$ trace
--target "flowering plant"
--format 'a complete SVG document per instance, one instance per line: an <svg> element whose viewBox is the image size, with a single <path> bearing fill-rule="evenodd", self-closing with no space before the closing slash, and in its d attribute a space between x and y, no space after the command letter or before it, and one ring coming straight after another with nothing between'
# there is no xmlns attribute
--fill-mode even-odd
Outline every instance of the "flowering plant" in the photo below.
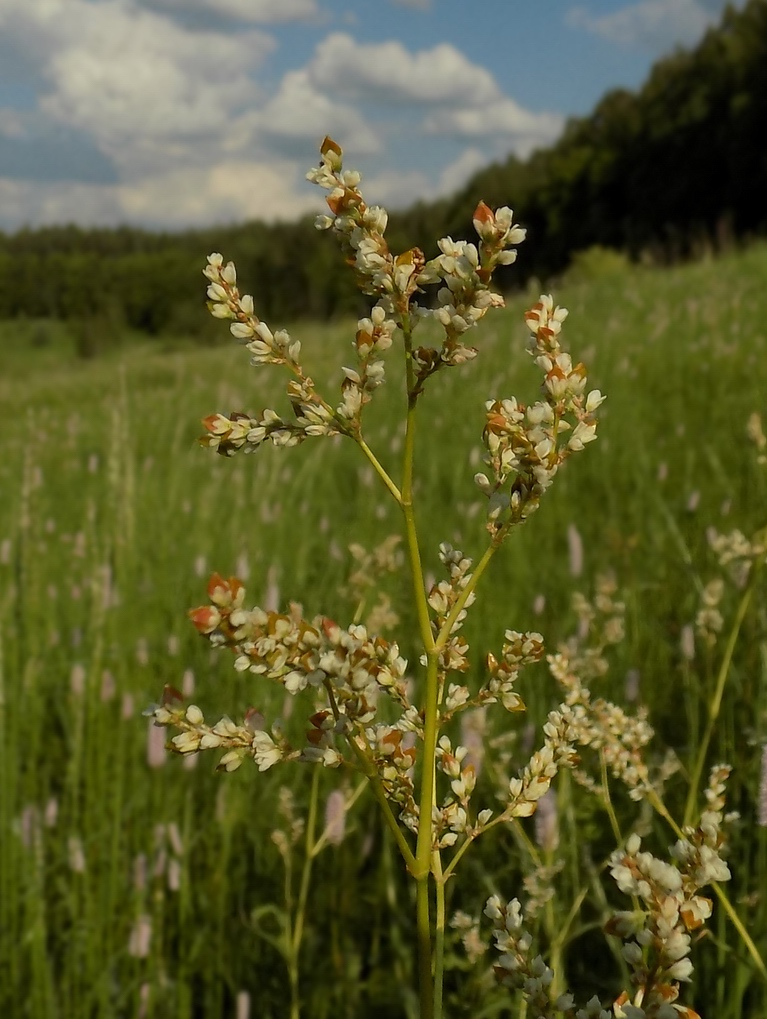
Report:
<svg viewBox="0 0 767 1019"><path fill-rule="evenodd" d="M491 829L534 815L560 769L571 769L588 786L581 755L596 753L604 781L590 784L605 799L608 772L628 786L633 798L647 800L670 820L641 752L653 733L642 714L635 717L591 694L585 682L604 671L603 647L620 637L620 608L609 586L600 592L589 618L605 617L591 648L572 641L547 660L564 696L544 723L542 743L519 774L507 777L500 807L475 805L476 766L466 746L454 744L447 730L455 716L495 705L513 714L525 710L517 684L522 669L545 658L541 634L507 629L501 651L472 666L462 628L485 570L511 532L534 512L565 461L595 439L602 393L588 389L586 369L560 345L567 313L544 294L525 315L530 334L528 350L543 379L539 399L526 405L514 397L486 402L483 436L485 467L473 480L487 501L485 550L476 562L445 542L438 546L444 577L426 586L413 485L419 400L432 377L478 356L467 337L488 311L505 303L490 287L496 268L513 263L526 231L514 223L512 210L478 204L473 219L479 244L443 238L431 261L417 248L395 256L386 242L387 213L364 202L358 173L343 169L341 148L327 137L309 179L328 191L328 212L316 225L335 234L363 292L372 298L371 312L356 325L354 367L344 367L339 402L326 400L302 366L300 343L283 330L274 332L257 315L252 296L239 293L235 265L212 253L205 269L211 315L229 322L232 335L246 345L255 366L280 366L287 371L292 418L268 408L258 414L216 413L204 419L203 445L227 457L265 444L290 447L320 436L343 436L356 444L399 509L420 644L418 664L410 667L397 644L356 621L346 626L322 615L308 620L294 603L284 613L248 606L242 582L214 574L208 586L209 604L189 613L197 630L214 646L233 651L235 669L278 684L291 696L305 692L312 705L301 743L290 743L280 724L251 709L239 723L225 716L213 724L170 688L153 712L155 723L177 730L169 745L181 755L221 749L220 768L231 772L250 758L261 771L292 761L357 773L369 783L416 888L421 1019L442 1017L446 884L473 843ZM534 956L525 906L493 896L485 906L500 957L494 970L500 982L522 993L531 1017L693 1019L696 1013L677 1003L680 983L690 978L690 933L710 915L711 902L697 894L702 886L730 877L721 857L725 766L713 769L700 824L679 829L670 864L641 851L637 834L626 837L608 864L620 890L633 898L634 910L617 912L606 928L623 941L630 985L608 1008L594 998L581 1008L538 954ZM388 470L365 440L363 413L385 378L385 354L398 347L405 364L405 437L399 476ZM425 319L438 324L439 345L416 345L415 335Z"/></svg>

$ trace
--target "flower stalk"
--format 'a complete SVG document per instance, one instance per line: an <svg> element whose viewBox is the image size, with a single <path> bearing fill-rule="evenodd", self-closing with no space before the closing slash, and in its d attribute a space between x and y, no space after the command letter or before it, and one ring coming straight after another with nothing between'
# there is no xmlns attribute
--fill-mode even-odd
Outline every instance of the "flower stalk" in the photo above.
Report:
<svg viewBox="0 0 767 1019"><path fill-rule="evenodd" d="M681 827L673 866L640 852L636 835L624 841L607 785L610 774L627 784L631 797L662 804L641 753L653 733L642 714L633 717L592 694L585 681L599 675L602 649L622 636L614 587L604 583L596 604L608 615L598 648L585 652L572 642L547 659L563 691L563 701L546 716L542 743L515 775L505 775L500 807L478 807L474 802L479 766L465 745L453 744L454 718L496 705L513 715L526 709L516 686L521 670L545 658L542 635L506 630L501 651L476 664L461 630L491 561L514 529L536 511L563 463L595 440L601 392L587 389L587 369L561 346L566 312L544 294L526 314L529 354L542 379L538 399L528 405L511 396L485 403L484 467L473 480L486 501L484 550L477 562L443 541L438 548L443 577L428 586L423 563L429 552L418 529L415 481L419 398L439 373L459 367L479 354L466 339L487 312L505 303L490 287L497 267L512 264L525 234L509 209L478 204L473 219L477 244L445 238L430 261L416 248L395 256L386 241L387 213L364 202L357 171L344 170L342 148L326 137L309 179L327 191L328 214L318 218L317 227L334 233L372 309L356 326L353 367L344 367L338 400L321 395L302 363L301 345L284 330L274 331L257 316L253 297L239 292L235 266L214 252L205 269L210 310L250 352L253 366L286 370L290 416L269 408L256 413L214 413L205 418L201 444L227 457L257 450L267 442L285 449L316 438L338 435L355 443L402 514L402 528L417 634L416 667L365 613L366 595L356 600L357 611L347 627L321 615L308 620L295 602L281 612L245 605L245 590L238 578L213 575L208 586L209 603L189 613L195 628L212 646L232 651L235 668L311 705L303 737L291 744L278 719L270 722L252 707L239 723L225 715L212 726L171 687L151 713L156 724L176 730L169 747L182 755L222 750L218 768L231 772L250 759L262 771L291 762L314 767L301 883L286 948L291 990L291 1019L300 1016L299 957L310 895L311 861L328 838L316 836L320 768L349 773L371 789L415 886L420 1019L443 1019L447 884L475 840L502 825L518 825L552 798L551 786L562 769L581 771L577 747L596 749L603 802L621 847L610 861L618 886L636 899L634 912L617 914L609 931L630 943L622 950L635 985L604 1010L596 998L578 1010L561 971L555 975L533 951L527 926L534 910L493 896L485 907L501 957L495 969L500 982L522 992L529 1017L664 1019L670 1013L647 1003L675 1000L690 971L688 933L708 916L711 903L696 894L701 885L730 876L721 858L725 766L714 769L706 794L708 805L698 828ZM365 438L364 411L386 378L385 355L395 342L403 344L405 431L399 484ZM556 959L562 958L566 929L557 934L551 902L543 914ZM439 329L439 345L417 346L417 329L428 319ZM541 855L529 844L537 871L555 873L552 847Z"/></svg>

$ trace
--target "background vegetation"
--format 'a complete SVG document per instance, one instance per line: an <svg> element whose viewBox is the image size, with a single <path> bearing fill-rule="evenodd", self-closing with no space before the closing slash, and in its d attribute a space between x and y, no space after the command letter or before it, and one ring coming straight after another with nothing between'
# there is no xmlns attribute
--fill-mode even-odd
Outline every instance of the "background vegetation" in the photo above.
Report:
<svg viewBox="0 0 767 1019"><path fill-rule="evenodd" d="M224 462L194 443L204 413L272 406L275 394L202 308L201 262L215 248L233 259L270 323L296 322L314 376L336 386L359 304L333 245L306 221L289 226L251 225L171 236L132 230L44 229L0 237L0 960L0 1014L31 1019L245 1017L285 1016L283 860L270 838L282 784L293 785L300 814L307 800L307 776L298 769L216 775L210 763L167 759L141 712L170 682L214 714L255 705L271 716L284 710L274 692L234 673L225 655L211 655L184 615L203 601L208 572L235 573L247 581L251 601L301 599L306 609L348 619L349 541L372 545L400 524L349 444L329 442ZM505 627L540 629L552 650L576 625L569 597L612 570L627 604L627 634L600 691L621 703L649 705L659 757L671 747L684 768L695 759L722 651L683 642L706 582L717 574L708 532L765 525L767 479L744 435L749 413L764 410L767 387L767 246L741 246L767 226L767 3L751 0L696 47L659 63L639 93L613 92L552 149L482 171L458 196L392 216L391 247L432 246L441 235L468 236L476 201L512 205L532 235L507 283L564 275L555 297L570 308L568 346L588 364L593 384L608 393L597 443L564 474L535 516L492 566L490 589L466 630L477 657L500 646ZM413 1017L415 1005L403 996L414 964L409 893L366 795L348 818L346 840L317 857L300 978L308 1018ZM486 398L534 395L535 373L525 354L521 313L531 296L522 292L481 331L478 362L439 377L424 402L435 414L419 449L421 528L434 536L430 569L436 574L440 539L477 553L485 533L472 479ZM763 955L767 955L767 829L756 826L761 746L767 741L767 601L763 580L744 622L710 759L732 762L732 899ZM581 790L560 786L557 894L539 933L569 930L563 953L571 987L608 997L620 983L620 963L606 951L598 927L619 896L604 891L600 866L613 845L606 819ZM720 910L693 954L697 969L689 1001L705 1016L729 1019L767 1015L767 990ZM535 835L533 824L486 838L452 887L450 908L475 912L490 892L517 895ZM551 703L553 685L543 670L525 675L521 691L531 711L508 731L492 732L482 782L492 803L494 773L526 761L531 729ZM472 970L458 944L448 960L451 1016L518 1015L504 994L483 997L485 960ZM399 450L397 390L392 383L370 407L369 441L387 463ZM384 583L410 640L406 580L392 575ZM648 843L661 854L673 837L659 821L643 817ZM679 774L669 782L670 802L681 813L686 785ZM619 821L633 823L634 807L614 789ZM723 606L727 630L740 594L729 588ZM576 922L565 926L572 902L582 902ZM322 775L324 799L338 776ZM698 263L661 268L695 254Z"/></svg>
<svg viewBox="0 0 767 1019"><path fill-rule="evenodd" d="M134 345L85 365L54 335L50 347L29 351L15 322L4 327L0 398L5 413L0 462L0 640L4 660L0 704L0 1012L19 1017L235 1017L238 994L250 992L252 1016L285 1016L285 975L278 942L283 901L281 856L270 840L281 785L293 786L302 811L309 778L300 768L218 775L204 756L192 772L179 758L164 759L140 712L168 682L190 691L206 712L239 712L252 703L273 717L284 709L275 692L235 673L226 655L210 653L183 613L202 602L208 571L234 572L247 579L251 601L300 599L307 609L349 619L352 608L342 593L352 539L369 545L399 525L350 443L326 442L226 461L196 447L197 419L212 410L255 409L277 401L237 345L207 351ZM680 637L697 613L701 586L718 573L706 532L763 526L767 479L744 435L748 415L764 406L767 248L761 246L723 260L662 271L630 269L595 255L582 260L557 297L571 308L568 344L589 363L592 383L608 393L599 440L565 475L492 569L489 590L466 631L478 657L501 644L504 627L541 629L551 650L574 629L570 593L591 590L598 571L613 570L627 604L628 633L599 692L625 703L647 703L658 732L655 751L674 748L684 768L694 759L722 648L684 656ZM317 858L302 959L305 1016L414 1016L404 992L413 963L411 911L398 861L377 825L372 797L365 795L349 816L346 839ZM437 573L437 544L447 538L474 555L483 547L483 526L472 478L486 397L534 394L536 372L524 352L523 310L528 294L481 331L479 360L438 378L423 407L435 415L418 452L420 526L434 535L427 567ZM767 952L767 829L756 827L760 747L767 737L767 601L763 581L744 624L710 758L733 762L730 805L742 812L731 837L732 899L762 952ZM621 974L597 929L616 893L602 890L601 862L614 845L605 816L587 794L560 785L560 859L553 929L562 928L573 900L583 901L563 951L571 986L609 996ZM726 1019L764 1014L767 991L720 910L695 952L696 972L690 1001L705 1015ZM488 893L517 894L527 858L520 831L509 829L479 843L452 889L450 907L476 911ZM493 802L493 772L526 761L530 722L539 722L554 693L543 669L526 675L520 688L531 711L507 731L490 732L491 749L481 778ZM479 1006L485 960L471 971L456 944L449 981L452 1016L518 1015L502 994ZM337 381L352 324L299 329L313 376ZM398 392L392 383L372 403L369 441L387 462L397 451ZM406 579L384 581L409 638ZM648 844L661 853L673 839L661 822L644 817ZM670 802L681 815L686 784L678 774L669 785ZM636 806L613 790L621 824L632 824ZM740 594L730 588L723 604L728 627ZM585 550L582 568L567 550L579 537ZM324 800L338 776L322 775Z"/></svg>
<svg viewBox="0 0 767 1019"><path fill-rule="evenodd" d="M534 276L545 279L564 270L574 252L598 245L624 250L634 260L665 262L728 246L764 233L767 223L767 1L750 0L742 10L728 9L719 28L711 29L697 47L659 61L638 93L619 90L607 94L588 117L571 121L559 142L523 161L513 158L480 171L457 195L392 215L389 236L394 251L420 245L430 258L439 236L470 237L472 212L481 198L493 206L511 204L536 241L501 282L511 286ZM197 272L200 252L224 250L254 287L258 306L268 319L326 318L358 311L361 299L334 246L314 230L311 217L290 225L257 223L171 235L126 228L86 230L73 226L44 228L0 237L0 317L58 318L72 321L81 355L90 356L121 339L125 327L149 334L171 333L209 340L211 326L199 316Z"/></svg>

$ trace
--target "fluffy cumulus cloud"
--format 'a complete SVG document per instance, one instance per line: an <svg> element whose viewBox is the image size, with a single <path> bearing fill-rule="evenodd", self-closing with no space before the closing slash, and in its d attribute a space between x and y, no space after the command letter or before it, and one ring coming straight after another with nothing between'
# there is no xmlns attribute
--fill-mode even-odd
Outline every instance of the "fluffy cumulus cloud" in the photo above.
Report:
<svg viewBox="0 0 767 1019"><path fill-rule="evenodd" d="M271 50L270 38L254 30L233 35L193 32L156 13L138 8L126 0L107 0L96 5L85 0L27 0L22 6L9 0L0 0L0 28L21 46L37 54L47 87L41 100L41 109L59 122L87 132L117 161L138 141L191 139L213 134L224 136L228 121L259 95L249 72Z"/></svg>
<svg viewBox="0 0 767 1019"><path fill-rule="evenodd" d="M488 153L475 147L469 147L443 169L435 180L424 172L414 171L386 170L372 175L364 180L365 194L369 201L392 208L404 207L420 199L432 200L454 193L466 184L472 175L488 163Z"/></svg>
<svg viewBox="0 0 767 1019"><path fill-rule="evenodd" d="M552 141L561 130L564 121L557 114L529 112L503 93L494 76L485 68L473 63L451 44L442 44L413 54L397 41L361 45L345 33L332 33L320 44L307 68L309 79L315 88L336 96L353 96L375 103L421 110L423 117L421 126L427 133L461 138L496 139L523 156L535 147Z"/></svg>
<svg viewBox="0 0 767 1019"><path fill-rule="evenodd" d="M347 32L333 31L321 38L302 66L292 66L286 49L280 74L274 77L275 39L262 26L307 19L319 28L319 0L0 0L0 64L11 71L25 100L0 107L0 226L68 220L100 225L128 221L168 227L255 217L282 218L320 207L322 198L301 181L324 132L346 145L351 165L374 154L379 165L371 180L380 200L398 203L453 190L485 161L515 150L522 155L554 138L562 126L558 115L528 111L504 93L494 75L447 42L414 51L398 40L360 44ZM435 185L428 171L435 144L449 165ZM409 174L397 163L407 148L424 158ZM428 135L432 140L425 146L411 143ZM421 0L407 0L410 6L425 6Z"/></svg>
<svg viewBox="0 0 767 1019"><path fill-rule="evenodd" d="M51 173L48 180L4 160L3 207L12 211L16 223L73 220L90 223L129 221L181 226L194 222L241 219L246 217L283 218L304 210L299 168L275 157L267 161L249 120L251 108L266 101L254 75L274 44L269 36L251 28L231 34L194 30L132 0L24 0L0 0L0 34L37 68L39 101L34 113L0 110L0 150L16 138L16 162L49 150ZM76 166L75 139L81 153L98 173ZM252 4L264 13L276 4ZM285 0L286 8L298 10L298 2ZM68 156L57 162L55 152ZM234 0L214 0L232 6ZM40 130L47 123L47 138Z"/></svg>
<svg viewBox="0 0 767 1019"><path fill-rule="evenodd" d="M243 119L246 134L256 134L270 141L270 148L286 155L304 156L308 150L315 150L323 132L339 139L353 139L355 153L375 153L380 147L378 136L359 112L353 106L334 100L315 85L306 69L288 72L283 78L276 94L261 107Z"/></svg>
<svg viewBox="0 0 767 1019"><path fill-rule="evenodd" d="M445 167L440 174L438 189L440 195L449 195L457 191L464 186L475 173L488 163L487 153L475 147L468 147L456 159Z"/></svg>
<svg viewBox="0 0 767 1019"><path fill-rule="evenodd" d="M501 97L481 107L470 107L434 111L425 119L424 128L431 134L452 135L459 138L511 139L515 153L524 157L535 149L551 143L561 131L565 121L560 115L552 113L533 113L523 108L511 98Z"/></svg>
<svg viewBox="0 0 767 1019"><path fill-rule="evenodd" d="M293 219L302 213L320 210L316 196L296 191L296 175L292 164L225 161L208 168L181 168L111 185L62 181L46 183L0 177L0 208L14 211L15 225L77 222L86 226L107 226L127 222L141 223L171 229L183 229L194 223L221 223L255 219L270 221Z"/></svg>
<svg viewBox="0 0 767 1019"><path fill-rule="evenodd" d="M384 103L419 104L482 103L499 96L499 88L492 74L484 68L472 63L452 45L444 43L412 54L400 42L392 41L375 44L359 44L346 33L332 33L320 43L307 69L315 85L330 92Z"/></svg>
<svg viewBox="0 0 767 1019"><path fill-rule="evenodd" d="M569 12L568 19L571 25L585 29L619 46L642 48L657 54L666 50L673 44L689 45L694 44L708 27L718 21L726 5L726 0L638 0L640 1L607 15L594 15L580 5ZM736 0L735 6L743 6L746 0Z"/></svg>

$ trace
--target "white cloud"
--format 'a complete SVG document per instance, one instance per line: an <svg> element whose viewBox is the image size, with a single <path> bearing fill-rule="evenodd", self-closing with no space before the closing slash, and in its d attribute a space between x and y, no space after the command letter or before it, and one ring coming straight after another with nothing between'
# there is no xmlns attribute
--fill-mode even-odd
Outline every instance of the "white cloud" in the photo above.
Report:
<svg viewBox="0 0 767 1019"><path fill-rule="evenodd" d="M433 183L425 172L414 170L404 171L389 168L364 176L361 187L367 203L382 205L390 210L408 207L420 199L434 197L435 193Z"/></svg>
<svg viewBox="0 0 767 1019"><path fill-rule="evenodd" d="M487 152L474 147L468 147L455 160L442 169L437 178L430 177L427 173L420 171L383 170L364 177L362 186L367 202L381 204L391 209L402 209L420 200L432 201L440 197L453 194L465 185L477 171L488 165L490 159Z"/></svg>
<svg viewBox="0 0 767 1019"><path fill-rule="evenodd" d="M71 182L42 183L21 179L0 178L0 207L2 211L1 228L12 231L23 226L34 226L53 223L77 223L85 225L111 225L120 222L120 211L114 187Z"/></svg>
<svg viewBox="0 0 767 1019"><path fill-rule="evenodd" d="M316 19L320 13L316 0L154 0L155 6L174 12L184 13L192 10L253 23L271 23L295 21L310 21Z"/></svg>
<svg viewBox="0 0 767 1019"><path fill-rule="evenodd" d="M512 149L522 154L554 137L562 125L557 115L530 113L504 94L493 74L447 43L412 52L398 41L359 45L349 34L335 32L322 39L304 67L287 71L268 95L256 81L275 40L254 28L225 32L210 18L180 16L194 11L260 21L314 16L317 0L173 0L0 0L0 36L28 62L39 91L37 110L22 112L0 108L0 141L14 158L4 164L7 177L0 181L0 202L5 223L79 221L87 224L129 222L170 227L254 217L292 217L321 203L307 196L301 179L326 132L347 148L350 165L373 153L380 157L370 184L379 200L402 206L417 198L447 193L460 186L488 155ZM451 154L476 139L435 182L419 170L404 174L393 167L399 132L425 132L451 139ZM50 152L67 173L25 173L25 160L44 166Z"/></svg>
<svg viewBox="0 0 767 1019"><path fill-rule="evenodd" d="M325 92L413 108L428 108L422 127L427 133L467 138L486 138L505 143L523 156L535 147L552 141L561 131L563 120L558 114L532 113L504 94L492 74L488 70L473 63L452 45L444 43L412 54L401 43L394 41L377 44L360 44L347 34L334 32L321 42L307 68L309 79L319 89Z"/></svg>
<svg viewBox="0 0 767 1019"><path fill-rule="evenodd" d="M436 103L453 104L481 103L500 97L500 89L491 73L470 61L451 44L442 43L429 50L411 53L398 41L362 45L345 33L331 33L320 43L308 67L309 76L317 86L331 92L387 103L430 104Z"/></svg>
<svg viewBox="0 0 767 1019"><path fill-rule="evenodd" d="M23 6L9 0L0 0L0 30L36 56L50 89L41 99L40 108L58 121L89 133L105 152L119 163L137 146L154 144L154 157L166 146L171 149L174 141L224 136L229 124L245 106L257 100L258 90L249 74L273 45L268 37L254 31L228 36L211 32L193 32L154 12L139 9L131 0L108 0L94 5L83 0L27 0Z"/></svg>
<svg viewBox="0 0 767 1019"><path fill-rule="evenodd" d="M23 225L76 222L88 226L111 226L124 223L147 224L173 229L250 219L269 221L294 219L305 212L321 212L321 196L299 190L300 177L293 164L282 162L259 163L230 161L208 168L182 168L127 183L104 185L69 182L50 184L0 178L0 206L4 210L3 227L13 230Z"/></svg>
<svg viewBox="0 0 767 1019"><path fill-rule="evenodd" d="M524 157L537 147L549 144L558 136L564 125L564 118L557 113L534 113L524 109L511 98L504 97L485 105L461 109L436 110L425 119L424 128L428 133L470 138L485 138L489 140L506 140L517 154Z"/></svg>
<svg viewBox="0 0 767 1019"><path fill-rule="evenodd" d="M332 100L313 85L306 70L289 71L283 78L278 91L264 106L243 118L245 134L257 134L267 138L278 147L291 154L307 153L307 146L315 152L325 133L341 140L351 139L356 153L369 153L378 151L380 144L378 137L365 120L354 108Z"/></svg>
<svg viewBox="0 0 767 1019"><path fill-rule="evenodd" d="M133 185L123 185L118 188L119 199L126 219L136 222L157 222L173 227L183 227L192 224L240 221L244 219L259 219L267 221L294 219L310 210L319 211L322 197L297 190L301 179L293 163L271 160L268 164L240 161L223 161L208 169L180 168Z"/></svg>
<svg viewBox="0 0 767 1019"><path fill-rule="evenodd" d="M668 50L675 45L690 45L696 43L708 26L718 22L727 0L641 0L629 6L606 15L594 16L581 6L571 9L568 15L568 22L575 27L583 28L601 37L607 41L628 48L640 48L660 53ZM742 6L745 0L736 0L736 6Z"/></svg>
<svg viewBox="0 0 767 1019"><path fill-rule="evenodd" d="M442 195L449 195L456 192L465 185L472 176L489 162L488 153L473 147L469 147L462 152L459 157L443 169L440 175L437 192Z"/></svg>

